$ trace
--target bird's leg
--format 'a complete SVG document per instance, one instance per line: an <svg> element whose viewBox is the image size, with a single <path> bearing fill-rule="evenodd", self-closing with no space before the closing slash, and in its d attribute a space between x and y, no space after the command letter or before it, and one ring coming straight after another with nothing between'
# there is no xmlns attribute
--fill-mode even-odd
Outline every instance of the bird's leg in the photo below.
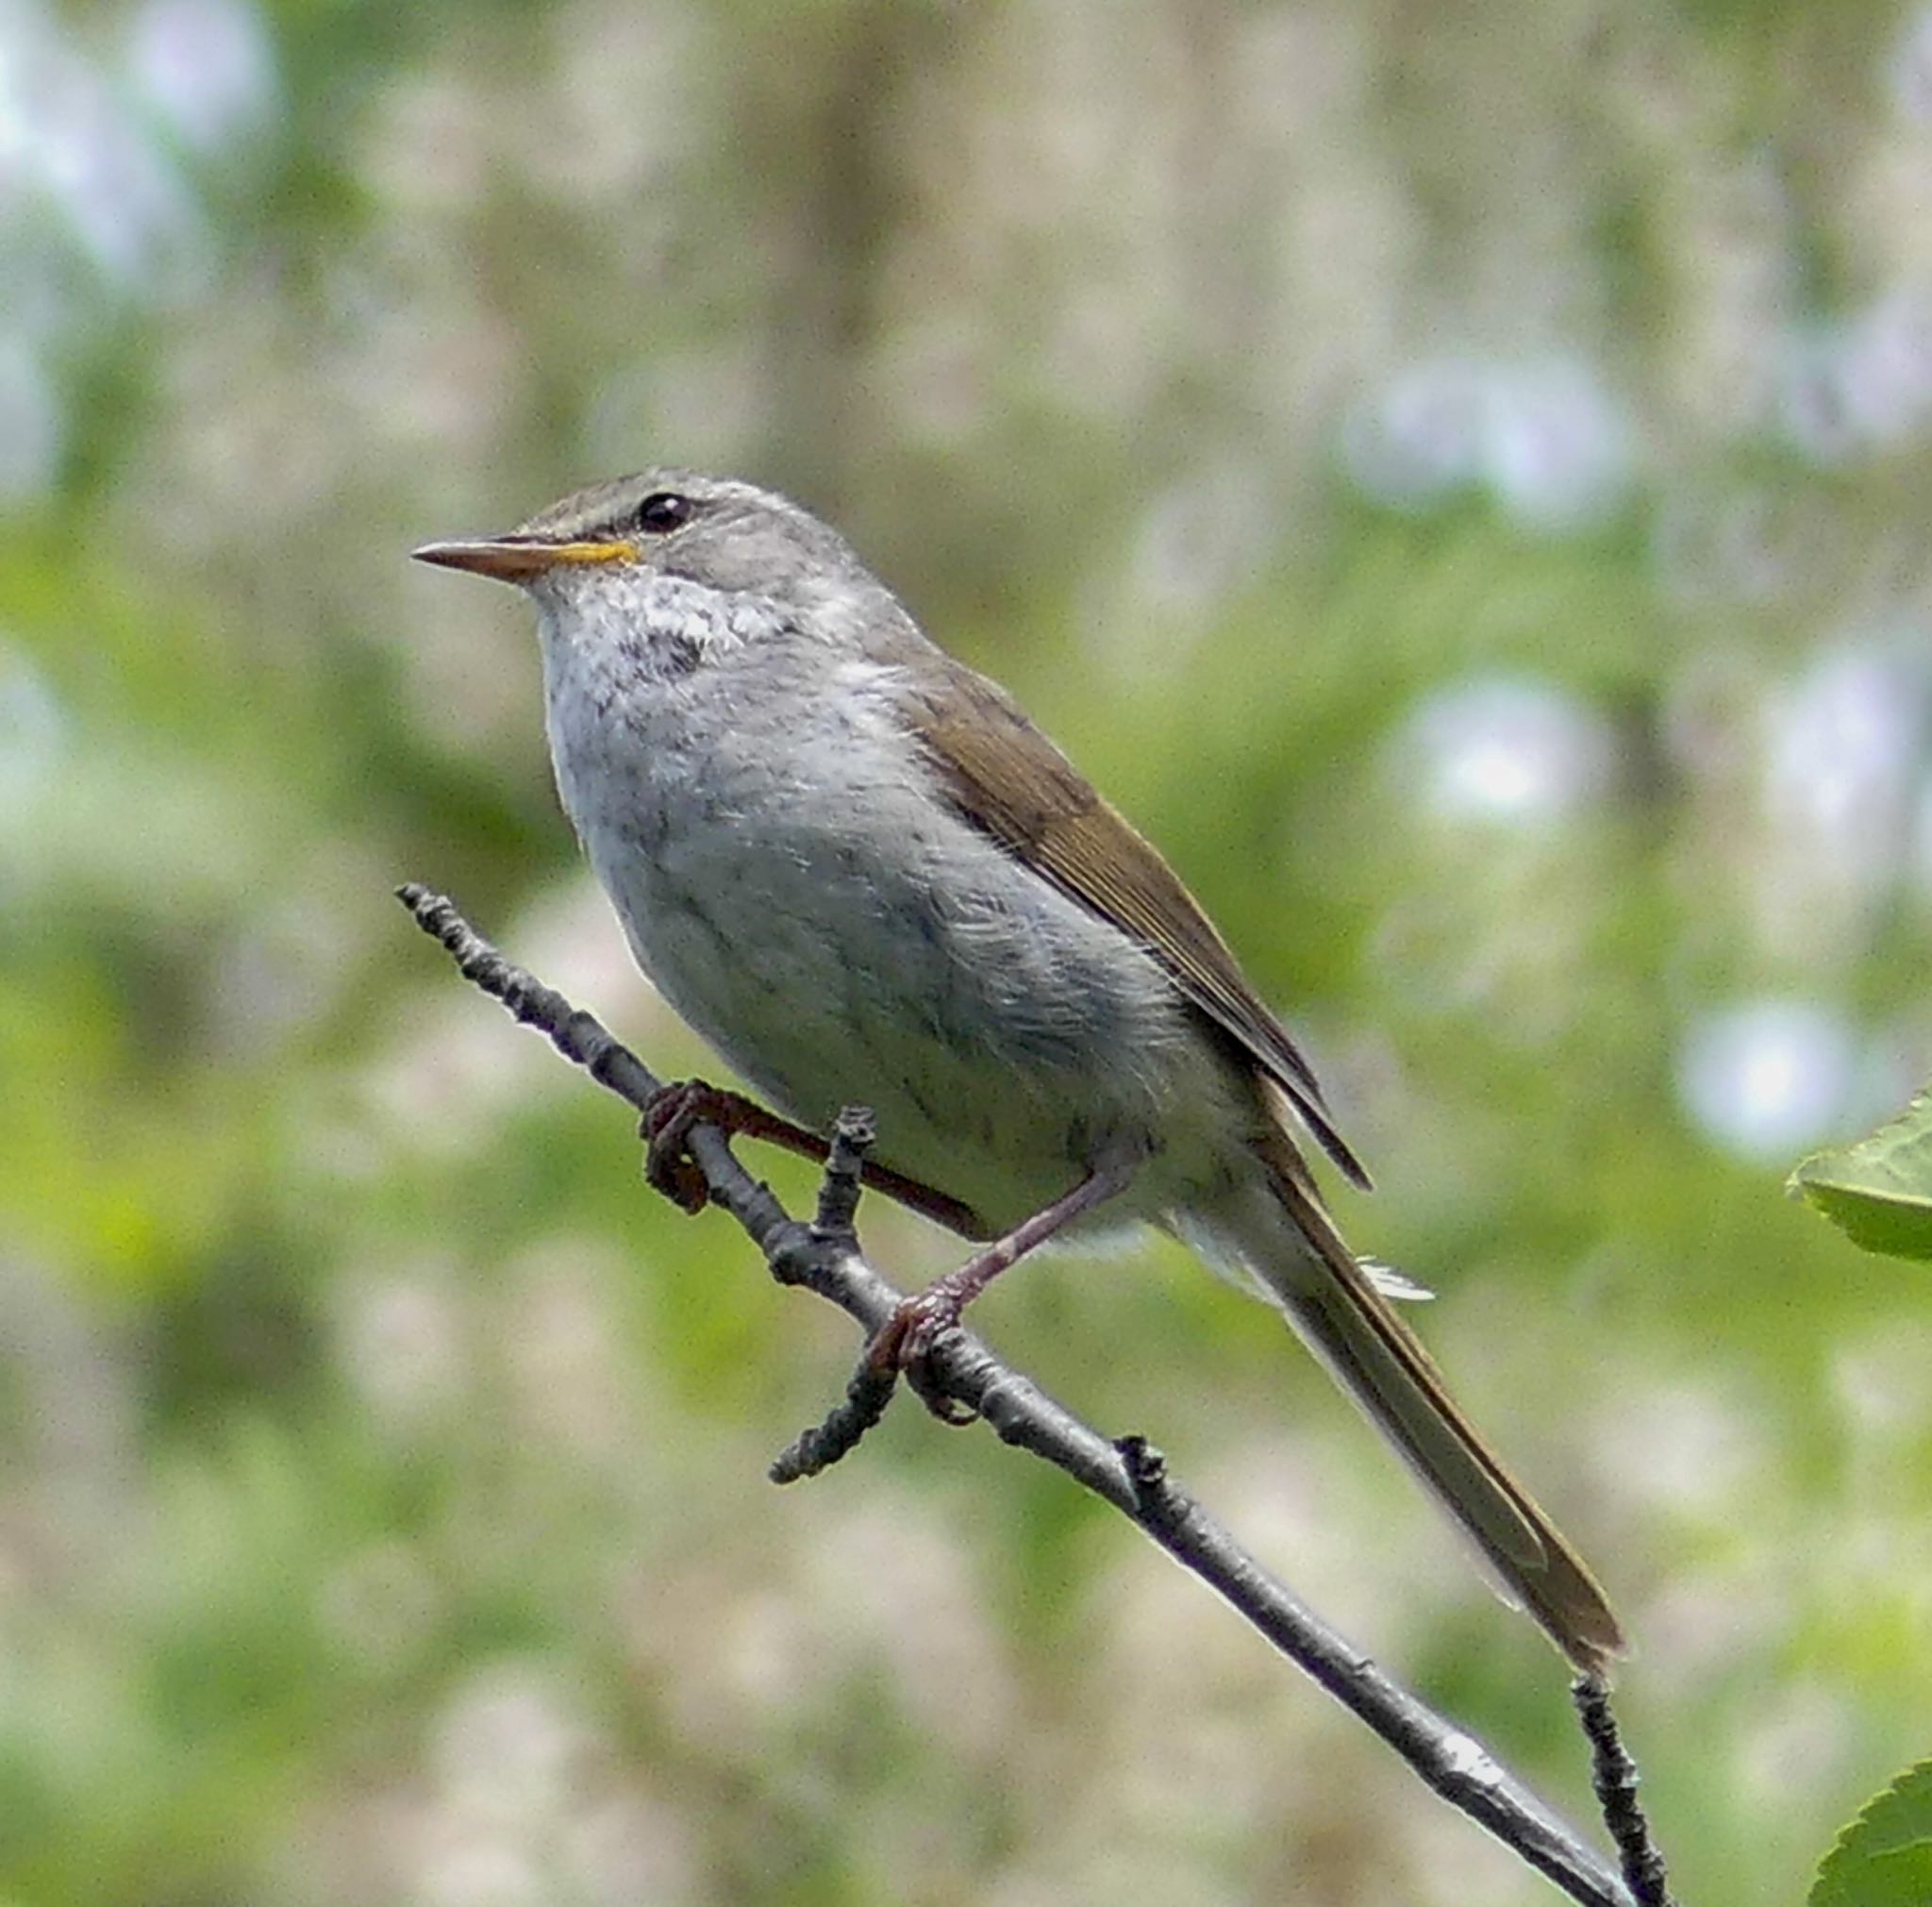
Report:
<svg viewBox="0 0 1932 1907"><path fill-rule="evenodd" d="M903 1301L868 1345L866 1360L875 1370L904 1372L938 1415L957 1417L950 1405L927 1380L924 1363L939 1334L959 1324L963 1310L1003 1272L1080 1216L1123 1191L1134 1177L1140 1159L1117 1158L1099 1163L1069 1192L1028 1217L963 1263Z"/></svg>
<svg viewBox="0 0 1932 1907"><path fill-rule="evenodd" d="M826 1156L826 1139L768 1111L744 1096L693 1079L667 1084L650 1097L641 1122L641 1134L646 1142L645 1177L652 1186L688 1213L701 1212L708 1197L705 1179L685 1147L691 1127L710 1123L729 1134L774 1144L821 1163ZM986 1228L967 1206L927 1185L867 1160L861 1171L861 1182L952 1230L970 1237L984 1235Z"/></svg>

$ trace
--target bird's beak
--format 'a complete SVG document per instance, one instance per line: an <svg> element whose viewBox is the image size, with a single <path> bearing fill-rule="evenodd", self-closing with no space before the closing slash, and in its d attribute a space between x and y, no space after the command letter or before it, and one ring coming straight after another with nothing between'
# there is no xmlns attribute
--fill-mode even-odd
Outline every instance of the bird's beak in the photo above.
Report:
<svg viewBox="0 0 1932 1907"><path fill-rule="evenodd" d="M493 539L427 543L411 552L414 560L510 582L521 582L562 563L589 564L636 558L636 545L624 540L549 542L511 535Z"/></svg>

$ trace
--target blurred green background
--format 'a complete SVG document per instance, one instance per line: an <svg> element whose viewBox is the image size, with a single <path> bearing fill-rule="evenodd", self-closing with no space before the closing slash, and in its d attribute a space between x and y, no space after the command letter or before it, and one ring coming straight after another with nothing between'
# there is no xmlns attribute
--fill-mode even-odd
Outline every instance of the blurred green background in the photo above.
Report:
<svg viewBox="0 0 1932 1907"><path fill-rule="evenodd" d="M858 1461L781 1494L763 1464L843 1383L856 1341L825 1307L773 1289L737 1231L647 1196L623 1112L459 981L389 896L422 878L675 1074L703 1060L635 976L552 800L525 607L405 559L421 539L502 527L581 481L669 460L787 486L842 526L942 640L1007 682L1175 861L1308 1044L1382 1192L1341 1208L1356 1239L1441 1293L1420 1320L1470 1407L1600 1569L1638 1642L1622 1704L1685 1899L1708 1907L1797 1899L1832 1829L1916 1751L1932 1710L1932 1299L1920 1271L1862 1258L1779 1190L1801 1151L1873 1122L1932 1069L1932 9L1853 0L985 0L373 5L373 0L0 2L0 1902L363 1904L1531 1902L1553 1899L1125 1528L1033 1464L901 1409ZM1279 1571L1580 1817L1592 1816L1560 1669L1273 1319L1166 1247L1018 1275L978 1314L998 1347L1108 1431L1143 1431ZM945 1264L946 1242L874 1205L868 1240L908 1280Z"/></svg>

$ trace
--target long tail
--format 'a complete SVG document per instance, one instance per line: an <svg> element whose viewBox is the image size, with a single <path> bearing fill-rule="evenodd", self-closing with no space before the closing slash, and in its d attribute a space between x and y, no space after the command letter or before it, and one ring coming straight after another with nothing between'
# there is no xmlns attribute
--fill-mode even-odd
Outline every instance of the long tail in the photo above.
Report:
<svg viewBox="0 0 1932 1907"><path fill-rule="evenodd" d="M1319 1200L1298 1152L1285 1131L1268 1135L1257 1148L1269 1171L1268 1192L1293 1233L1257 1238L1254 1225L1242 1228L1241 1257L1249 1271L1280 1301L1297 1330L1473 1540L1509 1593L1519 1599L1577 1668L1600 1676L1625 1646L1620 1627L1592 1574L1524 1487L1516 1481L1462 1414L1421 1342L1361 1269Z"/></svg>

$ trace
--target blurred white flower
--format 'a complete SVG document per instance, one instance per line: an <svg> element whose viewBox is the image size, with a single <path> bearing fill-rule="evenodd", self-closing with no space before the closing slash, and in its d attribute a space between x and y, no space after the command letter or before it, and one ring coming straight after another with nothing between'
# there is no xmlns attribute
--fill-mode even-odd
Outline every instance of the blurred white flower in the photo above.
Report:
<svg viewBox="0 0 1932 1907"><path fill-rule="evenodd" d="M1932 7L1922 7L1913 14L1895 43L1889 71L1892 92L1902 113L1908 119L1922 123L1932 122Z"/></svg>
<svg viewBox="0 0 1932 1907"><path fill-rule="evenodd" d="M75 238L102 273L125 292L146 296L180 285L206 241L199 209L172 164L128 114L99 74L76 57L62 54L45 63L44 87L30 97L29 140L41 183L60 209Z"/></svg>
<svg viewBox="0 0 1932 1907"><path fill-rule="evenodd" d="M264 16L247 0L149 0L136 12L129 32L127 58L133 81L140 94L188 144L203 150L215 149L256 129L271 116L276 102L275 64Z"/></svg>
<svg viewBox="0 0 1932 1907"><path fill-rule="evenodd" d="M1489 374L1475 360L1450 357L1400 371L1377 394L1356 408L1343 422L1343 461L1358 486L1374 500L1397 509L1423 510L1443 501L1453 491L1474 480L1483 467Z"/></svg>
<svg viewBox="0 0 1932 1907"><path fill-rule="evenodd" d="M343 1373L368 1407L391 1429L419 1425L457 1403L468 1383L470 1360L460 1313L439 1268L421 1266L343 1280L337 1318L337 1352Z"/></svg>
<svg viewBox="0 0 1932 1907"><path fill-rule="evenodd" d="M1914 630L1896 643L1846 643L1828 649L1767 706L1764 776L1766 811L1778 836L1792 878L1813 893L1829 890L1858 907L1890 892L1900 874L1911 834L1932 701L1932 674L1925 665L1924 637Z"/></svg>
<svg viewBox="0 0 1932 1907"><path fill-rule="evenodd" d="M68 713L46 678L27 656L0 638L0 845L16 828L33 826L30 798L50 785L68 750Z"/></svg>
<svg viewBox="0 0 1932 1907"><path fill-rule="evenodd" d="M1677 1091L1693 1120L1712 1143L1746 1161L1767 1163L1790 1163L1796 1153L1825 1139L1844 1113L1859 1059L1856 1036L1844 1015L1817 1002L1788 999L1760 999L1711 1012L1693 1022L1684 1035L1677 1068Z"/></svg>
<svg viewBox="0 0 1932 1907"><path fill-rule="evenodd" d="M10 225L6 266L9 329L68 330L90 315L104 277L117 293L151 299L194 285L208 255L209 238L201 208L158 142L101 67L71 42L58 19L30 0L0 0L0 230ZM93 267L93 278L71 270L76 253ZM25 318L11 294L19 285L25 286Z"/></svg>
<svg viewBox="0 0 1932 1907"><path fill-rule="evenodd" d="M1932 1391L1925 1385L1924 1372L1932 1366L1932 1327L1893 1316L1880 1326L1840 1337L1830 1358L1831 1389L1843 1418L1863 1443L1878 1446L1910 1458L1932 1423Z"/></svg>
<svg viewBox="0 0 1932 1907"><path fill-rule="evenodd" d="M1782 383L1781 408L1786 432L1796 446L1820 462L1835 462L1860 451L1891 445L1921 434L1932 419L1932 297L1914 286L1893 289L1853 318L1797 336L1788 350Z"/></svg>
<svg viewBox="0 0 1932 1907"><path fill-rule="evenodd" d="M1460 488L1485 485L1503 512L1524 527L1551 533L1577 529L1600 521L1620 504L1631 483L1635 460L1631 426L1591 367L1578 358L1555 355L1516 363L1453 356L1404 370L1344 421L1342 460L1357 482L1373 499L1394 508L1421 510L1441 503Z"/></svg>
<svg viewBox="0 0 1932 1907"><path fill-rule="evenodd" d="M1551 683L1497 676L1457 684L1434 694L1412 713L1397 734L1396 754L1399 771L1415 778L1425 810L1442 819L1533 827L1565 819L1603 798L1613 784L1618 761L1611 725L1577 696Z"/></svg>
<svg viewBox="0 0 1932 1907"><path fill-rule="evenodd" d="M1536 362L1499 369L1491 378L1483 441L1483 473L1502 511L1524 527L1552 532L1580 529L1599 522L1615 510L1630 487L1635 462L1633 436L1626 419L1588 365L1576 359L1554 357Z"/></svg>
<svg viewBox="0 0 1932 1907"><path fill-rule="evenodd" d="M541 1907L565 1900L588 1907L628 1907L639 1900L669 1904L691 1897L696 1864L691 1830L682 1816L622 1773L612 1745L561 1683L537 1661L497 1663L467 1679L438 1716L431 1749L434 1786L412 1822L405 1855L410 1882L407 1898L425 1907Z"/></svg>
<svg viewBox="0 0 1932 1907"><path fill-rule="evenodd" d="M449 1804L480 1826L494 1823L532 1826L561 1815L583 1779L586 1761L598 1745L591 1731L555 1680L533 1663L500 1663L473 1675L452 1697L437 1722L432 1752L440 1789Z"/></svg>
<svg viewBox="0 0 1932 1907"><path fill-rule="evenodd" d="M543 1907L552 1897L549 1879L535 1855L500 1832L485 1833L458 1816L435 1812L420 1825L413 1885L407 1897L408 1907Z"/></svg>

